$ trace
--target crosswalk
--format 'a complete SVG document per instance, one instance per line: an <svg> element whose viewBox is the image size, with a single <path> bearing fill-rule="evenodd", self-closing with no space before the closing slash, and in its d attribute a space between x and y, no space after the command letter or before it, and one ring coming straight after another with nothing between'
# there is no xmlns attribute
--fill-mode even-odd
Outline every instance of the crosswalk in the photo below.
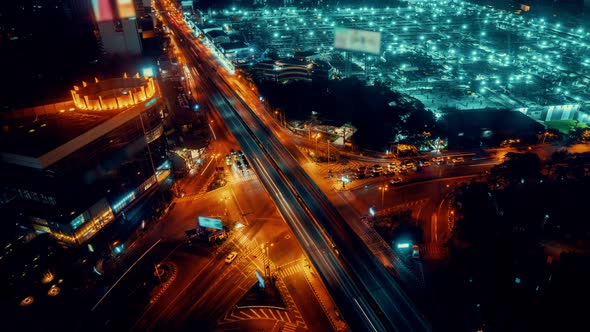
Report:
<svg viewBox="0 0 590 332"><path fill-rule="evenodd" d="M287 310L282 310L280 309L261 307L235 308L227 312L224 317L217 322L221 325L240 321L251 320L257 320L261 319L266 320L274 320L282 323L277 331L294 331L300 328L307 330L307 325L290 294L285 284L280 279L275 283L278 288L284 301L287 306Z"/></svg>
<svg viewBox="0 0 590 332"><path fill-rule="evenodd" d="M254 180L257 178L255 172L251 169L241 169L243 170L232 169L230 177L230 180L234 183L248 182L249 181Z"/></svg>
<svg viewBox="0 0 590 332"><path fill-rule="evenodd" d="M368 168L369 167L374 165L366 162L350 160L346 164L336 163L322 163L318 164L319 168L322 170L321 174L327 174L329 170L335 175L333 176L339 175L344 173L347 174L353 173L360 167L364 166Z"/></svg>
<svg viewBox="0 0 590 332"><path fill-rule="evenodd" d="M279 277L286 278L299 273L303 273L304 272L303 268L304 269L303 265L301 261L297 261L296 264L289 264L286 266L282 266L277 268Z"/></svg>
<svg viewBox="0 0 590 332"><path fill-rule="evenodd" d="M273 320L281 322L277 331L295 331L299 328L307 330L307 326L303 320L289 311L269 308L245 308L243 309L235 309L230 311L220 320L219 324L225 324L233 322L249 320Z"/></svg>
<svg viewBox="0 0 590 332"><path fill-rule="evenodd" d="M292 275L303 272L301 260L294 261L279 267L275 266L273 262L269 262L265 261L265 255L259 245L253 245L252 240L242 233L234 233L219 249L218 255L222 255L229 250L228 246L242 248L241 252L232 265L243 272L247 271L248 275L253 275L257 265L262 265L269 263L270 269L274 275L278 277L275 283L286 306L287 310L260 307L252 308L235 308L227 313L219 322L219 324L225 324L238 321L245 320L266 319L281 322L281 327L280 331L294 331L298 328L307 329L307 326L283 279Z"/></svg>
<svg viewBox="0 0 590 332"><path fill-rule="evenodd" d="M278 332L293 332L297 330L298 325L297 325L290 323L286 323L284 324L278 328Z"/></svg>
<svg viewBox="0 0 590 332"><path fill-rule="evenodd" d="M179 202L186 202L198 200L202 198L206 193L206 189L204 192L203 190L200 192L195 194L187 195L186 195L183 197L176 198L176 201Z"/></svg>
<svg viewBox="0 0 590 332"><path fill-rule="evenodd" d="M430 198L426 198L422 199L408 202L405 203L392 206L385 209L376 211L376 215L385 215L390 213L393 212L408 208L411 209L415 209L419 208L424 205L428 202Z"/></svg>

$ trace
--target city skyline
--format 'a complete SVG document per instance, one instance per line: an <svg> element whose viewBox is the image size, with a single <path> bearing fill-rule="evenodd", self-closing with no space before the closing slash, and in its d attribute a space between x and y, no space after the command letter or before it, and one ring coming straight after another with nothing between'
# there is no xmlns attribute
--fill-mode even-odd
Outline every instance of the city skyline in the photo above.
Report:
<svg viewBox="0 0 590 332"><path fill-rule="evenodd" d="M0 39L5 87L0 109L0 182L2 307L11 325L22 329L148 331L446 331L575 330L584 326L584 307L576 304L590 294L589 229L582 208L590 178L590 26L586 20L589 2L452 0L352 1L21 0L0 5Z"/></svg>

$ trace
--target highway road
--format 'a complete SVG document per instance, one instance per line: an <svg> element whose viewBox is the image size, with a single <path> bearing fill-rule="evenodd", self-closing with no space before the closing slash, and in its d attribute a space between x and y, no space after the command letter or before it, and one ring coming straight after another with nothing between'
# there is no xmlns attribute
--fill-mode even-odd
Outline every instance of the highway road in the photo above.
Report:
<svg viewBox="0 0 590 332"><path fill-rule="evenodd" d="M215 69L194 57L193 63L201 73L210 79L206 90L215 107L230 129L244 152L253 157L252 164L258 175L314 264L319 271L352 329L380 331L417 331L430 330L429 325L383 266L379 263L319 189L301 168L289 153L245 103L238 97L230 86L216 73ZM180 47L194 49L196 45L185 42L192 39L182 27L172 25L176 35L184 35L185 45Z"/></svg>

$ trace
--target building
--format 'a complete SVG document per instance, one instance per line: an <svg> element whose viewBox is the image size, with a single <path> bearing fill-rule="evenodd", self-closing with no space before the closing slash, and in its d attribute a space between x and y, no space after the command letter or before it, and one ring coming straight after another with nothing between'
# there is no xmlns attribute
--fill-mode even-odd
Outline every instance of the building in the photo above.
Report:
<svg viewBox="0 0 590 332"><path fill-rule="evenodd" d="M48 233L64 246L78 246L87 242L101 230L119 218L126 219L125 212L133 205L154 192L170 173L169 164L166 158L166 144L163 135L163 103L157 86L153 78L133 76L81 84L71 91L72 99L52 104L29 108L2 114L3 129L0 135L0 158L2 170L2 183L17 196L13 203L15 208L30 221L37 233Z"/></svg>
<svg viewBox="0 0 590 332"><path fill-rule="evenodd" d="M137 21L138 13L145 13L145 8L142 1L124 0L92 0L93 15L104 52L108 54L127 55L139 55L142 53L141 34ZM135 9L137 4L139 10Z"/></svg>
<svg viewBox="0 0 590 332"><path fill-rule="evenodd" d="M268 80L283 83L290 81L311 81L315 79L329 79L333 73L334 69L327 63L319 60L315 62L292 59L282 59L280 60L270 60L260 62L253 66L251 70L255 78L262 80Z"/></svg>
<svg viewBox="0 0 590 332"><path fill-rule="evenodd" d="M239 41L224 43L219 43L218 46L219 51L224 55L226 59L232 61L234 60L240 62L250 57L253 53L253 49L244 43Z"/></svg>
<svg viewBox="0 0 590 332"><path fill-rule="evenodd" d="M217 30L212 30L205 32L205 37L213 44L228 43L230 42L230 38L225 32L220 29L219 30L215 29Z"/></svg>

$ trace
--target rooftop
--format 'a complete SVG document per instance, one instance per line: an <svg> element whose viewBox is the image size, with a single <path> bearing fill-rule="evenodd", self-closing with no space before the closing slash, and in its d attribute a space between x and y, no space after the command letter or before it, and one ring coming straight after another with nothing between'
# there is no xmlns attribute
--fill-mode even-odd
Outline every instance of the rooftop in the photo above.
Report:
<svg viewBox="0 0 590 332"><path fill-rule="evenodd" d="M73 101L68 103L51 104L19 111L23 117L13 118L4 122L0 136L0 151L37 158L97 126L117 114L116 112L84 112L75 109Z"/></svg>
<svg viewBox="0 0 590 332"><path fill-rule="evenodd" d="M72 91L72 101L67 101L28 108L1 114L2 128L0 132L0 158L6 162L36 168L44 168L133 118L143 110L157 103L156 88L153 80L136 77L132 78L127 77L88 84L84 82L82 88L76 87Z"/></svg>

